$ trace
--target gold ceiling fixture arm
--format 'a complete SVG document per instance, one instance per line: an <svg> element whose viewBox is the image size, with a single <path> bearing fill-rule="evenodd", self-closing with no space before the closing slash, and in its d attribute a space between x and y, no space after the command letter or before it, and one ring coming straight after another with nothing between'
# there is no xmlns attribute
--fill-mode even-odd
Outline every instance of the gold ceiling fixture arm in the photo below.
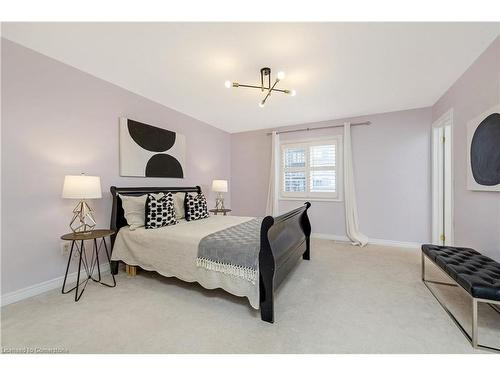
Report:
<svg viewBox="0 0 500 375"><path fill-rule="evenodd" d="M260 69L260 85L256 85L242 84L237 82L225 81L225 88L240 88L248 88L259 89L262 93L266 92L264 99L258 105L263 108L267 100L273 91L281 93L288 95L295 96L296 92L295 90L283 89L279 89L275 87L280 81L284 79L285 73L281 71L277 73L274 83L271 85L272 80L271 77L271 68L265 67Z"/></svg>
<svg viewBox="0 0 500 375"><path fill-rule="evenodd" d="M266 101L271 94L271 91L273 91L276 85L279 81L279 79L276 79L273 85L268 91L264 99L262 100L261 105L262 106L264 106Z"/></svg>

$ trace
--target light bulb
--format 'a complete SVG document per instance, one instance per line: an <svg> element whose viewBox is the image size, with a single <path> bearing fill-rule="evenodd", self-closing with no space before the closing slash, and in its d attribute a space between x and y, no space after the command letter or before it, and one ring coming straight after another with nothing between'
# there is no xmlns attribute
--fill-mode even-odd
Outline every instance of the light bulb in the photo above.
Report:
<svg viewBox="0 0 500 375"><path fill-rule="evenodd" d="M280 70L277 74L277 78L280 80L284 79L285 77L285 72L281 71Z"/></svg>
<svg viewBox="0 0 500 375"><path fill-rule="evenodd" d="M259 102L259 107L263 108L265 106L265 102L264 101L260 101L262 102Z"/></svg>
<svg viewBox="0 0 500 375"><path fill-rule="evenodd" d="M296 96L297 92L296 94L296 90L291 90L290 95L292 96Z"/></svg>
<svg viewBox="0 0 500 375"><path fill-rule="evenodd" d="M227 80L226 80L224 84L226 88L230 88L232 85L231 81Z"/></svg>

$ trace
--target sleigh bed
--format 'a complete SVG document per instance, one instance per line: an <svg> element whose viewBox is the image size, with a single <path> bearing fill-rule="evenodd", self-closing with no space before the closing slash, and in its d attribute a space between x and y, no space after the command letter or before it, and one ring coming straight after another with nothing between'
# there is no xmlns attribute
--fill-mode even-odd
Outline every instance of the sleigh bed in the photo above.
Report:
<svg viewBox="0 0 500 375"><path fill-rule="evenodd" d="M310 260L310 238L311 228L307 213L309 202L291 211L277 217L267 216L260 219L256 227L254 218L231 216L211 216L205 219L187 222L180 219L178 224L162 228L129 230L125 217L120 196L139 196L150 193L170 192L175 193L201 193L201 187L118 187L112 186L110 190L113 198L111 218L111 228L117 233L111 237L112 247L111 272L117 274L120 261L129 266L136 266L151 271L155 271L167 277L175 277L188 282L196 282L208 289L221 288L234 295L247 297L253 308L260 308L262 321L274 323L274 299L275 291L300 258ZM197 261L196 255L202 241L211 236L223 233L246 223L247 229L257 242L257 275L253 277L237 276L200 267ZM227 242L232 240L229 236ZM235 243L234 246L242 246Z"/></svg>

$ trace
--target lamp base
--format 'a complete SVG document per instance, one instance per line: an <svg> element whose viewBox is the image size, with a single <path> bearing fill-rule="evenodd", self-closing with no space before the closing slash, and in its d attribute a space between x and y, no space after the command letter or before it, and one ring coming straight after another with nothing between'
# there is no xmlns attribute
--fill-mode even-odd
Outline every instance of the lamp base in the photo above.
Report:
<svg viewBox="0 0 500 375"><path fill-rule="evenodd" d="M223 193L218 193L216 199L215 203L216 203L215 209L220 210L221 210L225 209L224 204L224 200L222 194Z"/></svg>
<svg viewBox="0 0 500 375"><path fill-rule="evenodd" d="M83 200L78 203L78 204L73 210L74 215L69 225L69 226L74 233L85 234L90 234L96 225L96 221L93 215L93 211L87 203Z"/></svg>

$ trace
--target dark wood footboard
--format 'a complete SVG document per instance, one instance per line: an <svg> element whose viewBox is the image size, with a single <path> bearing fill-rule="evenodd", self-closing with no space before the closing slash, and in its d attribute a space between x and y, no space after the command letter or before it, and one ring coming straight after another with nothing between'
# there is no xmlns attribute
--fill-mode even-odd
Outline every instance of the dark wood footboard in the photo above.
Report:
<svg viewBox="0 0 500 375"><path fill-rule="evenodd" d="M271 216L266 216L263 220L261 228L261 246L259 256L259 272L260 306L262 320L272 323L274 322L274 295L275 291L290 271L301 257L306 260L310 260L310 241L311 227L307 212L311 204L307 201L303 206L275 218Z"/></svg>

